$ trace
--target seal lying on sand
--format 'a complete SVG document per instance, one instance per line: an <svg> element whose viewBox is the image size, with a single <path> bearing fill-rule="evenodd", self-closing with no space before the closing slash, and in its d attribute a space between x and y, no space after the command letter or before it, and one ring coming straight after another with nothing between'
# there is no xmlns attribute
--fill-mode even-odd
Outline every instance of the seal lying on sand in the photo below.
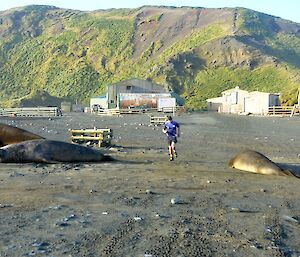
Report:
<svg viewBox="0 0 300 257"><path fill-rule="evenodd" d="M20 142L26 141L29 140L42 139L44 138L40 136L22 129L5 124L0 124L0 147L3 146Z"/></svg>
<svg viewBox="0 0 300 257"><path fill-rule="evenodd" d="M99 151L79 145L59 141L47 140L41 139L43 140L31 140L5 146L0 148L0 162L21 163L31 162L40 163L47 163L70 162L93 162L108 161L113 159L103 154Z"/></svg>
<svg viewBox="0 0 300 257"><path fill-rule="evenodd" d="M285 175L299 177L291 172L292 171L284 170L277 165L262 154L258 152L250 150L244 150L237 155L232 159L230 160L228 164L230 167L238 169L255 173L263 174L268 175Z"/></svg>

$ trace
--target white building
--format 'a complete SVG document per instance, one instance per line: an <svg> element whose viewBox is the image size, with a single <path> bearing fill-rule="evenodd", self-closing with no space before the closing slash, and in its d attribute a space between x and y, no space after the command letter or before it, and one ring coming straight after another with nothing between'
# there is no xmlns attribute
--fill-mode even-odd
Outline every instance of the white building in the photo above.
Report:
<svg viewBox="0 0 300 257"><path fill-rule="evenodd" d="M106 94L102 95L90 98L90 106L91 110L99 108L107 109L108 107L108 102Z"/></svg>
<svg viewBox="0 0 300 257"><path fill-rule="evenodd" d="M208 110L221 112L226 113L249 113L262 115L266 115L270 106L276 106L280 105L279 94L260 92L257 91L249 92L245 90L241 90L238 86L234 88L222 92L222 96L217 98L207 99L208 105Z"/></svg>

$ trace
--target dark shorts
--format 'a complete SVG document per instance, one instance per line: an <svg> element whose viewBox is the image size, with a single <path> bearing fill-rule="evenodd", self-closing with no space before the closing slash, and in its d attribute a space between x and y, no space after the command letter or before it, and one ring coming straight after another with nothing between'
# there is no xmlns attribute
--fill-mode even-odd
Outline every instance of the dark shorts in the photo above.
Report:
<svg viewBox="0 0 300 257"><path fill-rule="evenodd" d="M177 143L177 137L175 136L167 136L168 143L170 146L172 142Z"/></svg>

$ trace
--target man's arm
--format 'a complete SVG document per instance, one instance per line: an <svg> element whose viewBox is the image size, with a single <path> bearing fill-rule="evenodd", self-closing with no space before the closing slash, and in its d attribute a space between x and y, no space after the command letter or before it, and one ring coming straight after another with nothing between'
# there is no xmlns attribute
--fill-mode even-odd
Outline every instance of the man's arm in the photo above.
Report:
<svg viewBox="0 0 300 257"><path fill-rule="evenodd" d="M178 123L177 130L177 137L180 137L180 127Z"/></svg>

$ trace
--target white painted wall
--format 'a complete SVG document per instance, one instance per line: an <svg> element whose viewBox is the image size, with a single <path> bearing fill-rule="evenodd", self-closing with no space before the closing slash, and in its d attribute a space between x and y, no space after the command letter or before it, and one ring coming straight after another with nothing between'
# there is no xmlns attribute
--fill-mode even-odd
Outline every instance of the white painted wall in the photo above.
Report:
<svg viewBox="0 0 300 257"><path fill-rule="evenodd" d="M97 104L98 105L105 109L109 108L108 107L107 98L105 97L92 97L94 98L90 98L90 108L92 108L92 106Z"/></svg>

